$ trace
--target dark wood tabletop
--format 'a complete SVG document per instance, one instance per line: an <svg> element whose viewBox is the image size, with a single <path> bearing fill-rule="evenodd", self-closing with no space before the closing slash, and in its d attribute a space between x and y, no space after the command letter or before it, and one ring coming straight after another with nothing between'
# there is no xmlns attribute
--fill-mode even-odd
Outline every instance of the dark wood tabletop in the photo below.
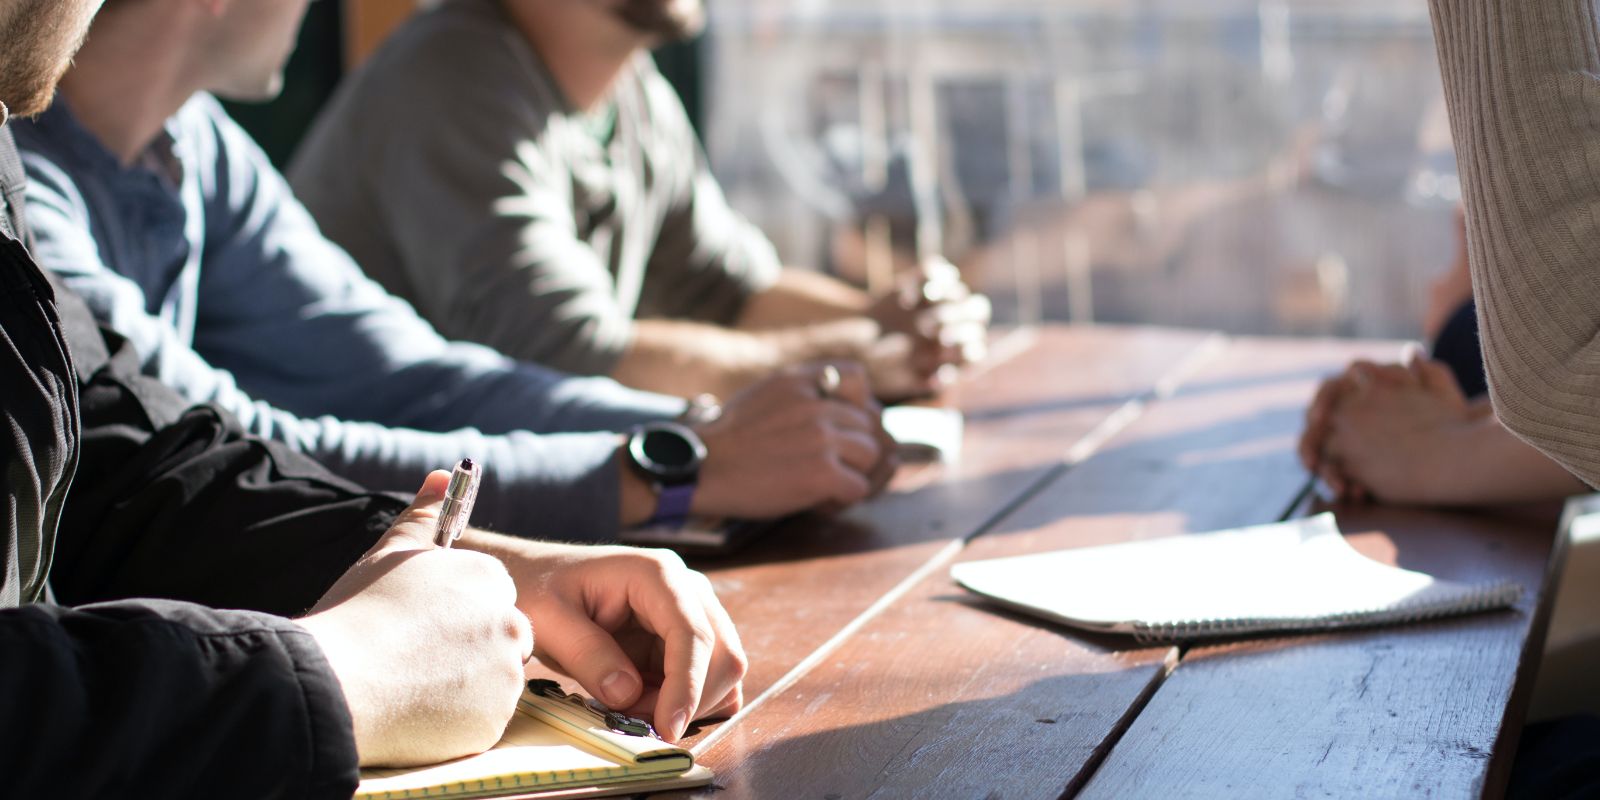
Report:
<svg viewBox="0 0 1600 800"><path fill-rule="evenodd" d="M718 773L713 787L675 796L707 798L915 798L1493 796L1501 791L1537 664L1559 559L1553 510L1521 509L1476 513L1358 507L1332 509L1356 548L1380 560L1454 579L1512 578L1526 589L1513 610L1423 624L1324 635L1265 638L1183 648L1088 634L985 606L952 584L947 571L956 562L1182 534L1280 520L1317 510L1293 450L1306 404L1319 379L1358 356L1392 361L1400 351L1395 343L1244 338L1147 328L1055 327L1002 337L992 360L942 399L967 415L960 463L904 469L888 494L838 517L794 519L732 558L699 560L737 623L752 663L745 709L730 720L702 725L689 739L700 761Z"/></svg>

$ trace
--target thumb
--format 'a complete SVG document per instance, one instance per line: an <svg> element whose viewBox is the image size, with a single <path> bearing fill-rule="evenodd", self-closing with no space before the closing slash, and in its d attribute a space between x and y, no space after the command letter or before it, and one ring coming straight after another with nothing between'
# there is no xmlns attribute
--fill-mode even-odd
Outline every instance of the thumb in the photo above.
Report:
<svg viewBox="0 0 1600 800"><path fill-rule="evenodd" d="M563 604L544 611L538 615L538 641L541 656L553 659L591 695L613 709L627 709L635 703L643 692L643 682L636 667L612 635L574 608Z"/></svg>
<svg viewBox="0 0 1600 800"><path fill-rule="evenodd" d="M386 550L433 549L437 523L450 478L450 473L442 470L435 470L428 475L411 504L399 515L380 545Z"/></svg>

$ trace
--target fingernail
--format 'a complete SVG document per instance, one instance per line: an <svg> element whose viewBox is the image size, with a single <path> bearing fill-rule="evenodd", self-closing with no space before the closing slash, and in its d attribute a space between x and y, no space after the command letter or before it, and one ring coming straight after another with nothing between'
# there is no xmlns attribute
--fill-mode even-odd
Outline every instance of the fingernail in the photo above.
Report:
<svg viewBox="0 0 1600 800"><path fill-rule="evenodd" d="M688 723L688 712L685 710L681 710L674 714L671 719L669 728L670 734L674 740L682 738L686 730Z"/></svg>
<svg viewBox="0 0 1600 800"><path fill-rule="evenodd" d="M624 671L617 671L603 679L600 687L604 702L613 707L623 706L632 700L633 680L631 675Z"/></svg>

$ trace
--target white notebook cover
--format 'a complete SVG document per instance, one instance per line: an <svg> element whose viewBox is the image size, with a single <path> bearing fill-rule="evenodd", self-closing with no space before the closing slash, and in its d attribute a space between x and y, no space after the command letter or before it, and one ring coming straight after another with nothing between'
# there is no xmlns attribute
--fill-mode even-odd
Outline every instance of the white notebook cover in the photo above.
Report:
<svg viewBox="0 0 1600 800"><path fill-rule="evenodd" d="M1516 583L1460 584L1375 562L1357 553L1342 537L1330 513L1293 521L1225 531L953 565L951 575L961 586L1006 606L1080 628L1130 634L1147 641L1169 641L1275 631L1295 631L1394 623L1507 607L1514 603L1522 590Z"/></svg>

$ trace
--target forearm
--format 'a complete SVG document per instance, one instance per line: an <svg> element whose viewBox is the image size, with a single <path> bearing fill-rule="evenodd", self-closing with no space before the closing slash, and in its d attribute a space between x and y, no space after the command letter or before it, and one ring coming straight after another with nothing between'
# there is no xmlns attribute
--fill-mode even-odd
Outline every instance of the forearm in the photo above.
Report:
<svg viewBox="0 0 1600 800"><path fill-rule="evenodd" d="M1586 492L1584 484L1551 458L1515 436L1491 415L1467 422L1447 447L1441 463L1450 465L1449 469L1436 469L1430 480L1434 485L1430 495L1443 505L1484 506L1546 501Z"/></svg>
<svg viewBox="0 0 1600 800"><path fill-rule="evenodd" d="M133 601L71 609L39 605L0 612L0 689L8 699L0 734L0 773L6 776L6 793L21 797L183 796L203 786L228 797L349 798L357 784L357 756L350 718L339 683L312 638L287 620L248 612L220 611L169 601Z"/></svg>
<svg viewBox="0 0 1600 800"><path fill-rule="evenodd" d="M860 360L877 336L877 325L863 319L846 319L817 325L757 331L732 330L702 323L662 320L642 320L635 324L631 342L613 374L619 382L647 390L686 397L708 392L723 398L789 364L832 358Z"/></svg>
<svg viewBox="0 0 1600 800"><path fill-rule="evenodd" d="M609 431L542 434L518 431L492 436L470 428L440 433L324 418L302 419L283 415L255 418L255 422L274 421L256 432L278 440L317 459L332 472L370 489L394 492L413 492L420 477L435 469L445 468L467 457L486 466L473 518L485 527L515 535L595 542L615 540L618 528L614 515L602 512L618 505L618 490L613 464L619 433Z"/></svg>
<svg viewBox="0 0 1600 800"><path fill-rule="evenodd" d="M1588 166L1600 160L1600 139L1594 135L1594 119L1600 108L1600 56L1591 45L1598 26L1594 6L1587 0L1432 0L1431 6L1467 210L1474 295L1478 299L1485 360L1496 410L1506 427L1591 484L1600 481L1600 415L1594 414L1594 398L1600 395L1600 281L1596 281L1600 220L1591 212L1600 195L1600 183Z"/></svg>
<svg viewBox="0 0 1600 800"><path fill-rule="evenodd" d="M870 299L866 293L839 280L818 272L785 267L774 286L748 298L738 318L737 327L747 330L755 330L788 327L865 316L870 309Z"/></svg>

